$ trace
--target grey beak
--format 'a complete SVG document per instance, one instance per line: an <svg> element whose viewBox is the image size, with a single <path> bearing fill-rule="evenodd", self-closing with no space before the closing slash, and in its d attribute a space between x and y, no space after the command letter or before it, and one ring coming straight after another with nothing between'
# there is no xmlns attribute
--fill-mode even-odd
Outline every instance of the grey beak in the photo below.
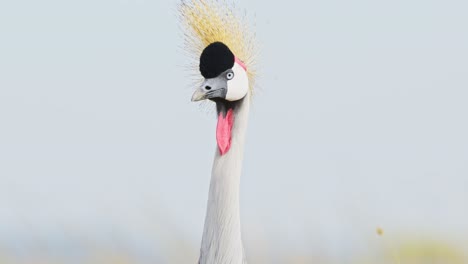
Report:
<svg viewBox="0 0 468 264"><path fill-rule="evenodd" d="M227 80L222 76L217 76L219 77L209 79L205 79L205 80L202 85L198 88L196 90L193 94L191 100L193 102L200 101L206 99L222 98L224 99L226 98L227 90Z"/></svg>
<svg viewBox="0 0 468 264"><path fill-rule="evenodd" d="M199 88L194 92L192 96L191 101L194 102L200 101L206 99L206 93L202 87Z"/></svg>

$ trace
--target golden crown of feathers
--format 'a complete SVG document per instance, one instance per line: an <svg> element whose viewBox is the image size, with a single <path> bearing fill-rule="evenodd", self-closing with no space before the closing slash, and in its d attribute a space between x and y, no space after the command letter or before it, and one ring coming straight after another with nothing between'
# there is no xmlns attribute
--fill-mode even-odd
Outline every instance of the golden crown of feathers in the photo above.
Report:
<svg viewBox="0 0 468 264"><path fill-rule="evenodd" d="M249 78L249 84L251 92L253 92L256 72L255 68L256 46L254 40L254 35L248 31L248 25L246 16L238 16L234 4L229 4L223 0L183 0L179 7L181 21L185 39L184 48L191 55L193 67L198 73L198 65L200 56L205 47L214 42L221 42L228 46L231 51L246 65Z"/></svg>

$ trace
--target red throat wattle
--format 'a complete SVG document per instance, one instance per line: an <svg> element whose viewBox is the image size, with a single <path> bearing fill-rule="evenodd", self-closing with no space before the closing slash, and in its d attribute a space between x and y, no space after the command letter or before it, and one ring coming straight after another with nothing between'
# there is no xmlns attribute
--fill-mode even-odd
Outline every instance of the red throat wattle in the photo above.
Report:
<svg viewBox="0 0 468 264"><path fill-rule="evenodd" d="M219 113L216 132L216 138L218 147L221 155L223 155L229 151L231 144L231 134L233 125L233 121L234 117L232 109L229 109L225 117L223 114Z"/></svg>

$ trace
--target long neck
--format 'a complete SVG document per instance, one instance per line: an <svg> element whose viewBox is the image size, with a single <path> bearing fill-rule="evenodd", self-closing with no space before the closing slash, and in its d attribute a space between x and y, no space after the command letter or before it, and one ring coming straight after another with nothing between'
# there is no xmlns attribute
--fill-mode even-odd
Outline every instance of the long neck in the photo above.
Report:
<svg viewBox="0 0 468 264"><path fill-rule="evenodd" d="M231 137L231 146L228 152L221 156L217 147L213 164L208 203L201 249L200 264L217 264L222 263L239 264L244 263L244 257L241 236L239 205L239 188L244 148L244 142L247 125L250 102L249 103L250 95L247 95L243 100L238 102L234 109L234 122Z"/></svg>

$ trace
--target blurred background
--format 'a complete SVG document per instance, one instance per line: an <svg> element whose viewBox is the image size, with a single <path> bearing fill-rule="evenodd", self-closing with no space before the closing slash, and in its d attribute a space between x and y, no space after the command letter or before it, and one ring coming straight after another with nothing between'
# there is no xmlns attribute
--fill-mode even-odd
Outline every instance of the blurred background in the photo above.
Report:
<svg viewBox="0 0 468 264"><path fill-rule="evenodd" d="M383 1L357 0L306 1L302 0L277 1L237 0L236 5L246 10L254 23L261 52L259 59L261 73L250 119L241 189L241 213L244 242L249 263L468 263L468 78L468 1L407 0ZM177 20L177 0L125 0L41 1L22 0L0 2L0 264L77 263L196 263L202 233L215 139L215 115L211 105L199 105L189 102L193 88L185 68L187 57L182 50L182 36Z"/></svg>

